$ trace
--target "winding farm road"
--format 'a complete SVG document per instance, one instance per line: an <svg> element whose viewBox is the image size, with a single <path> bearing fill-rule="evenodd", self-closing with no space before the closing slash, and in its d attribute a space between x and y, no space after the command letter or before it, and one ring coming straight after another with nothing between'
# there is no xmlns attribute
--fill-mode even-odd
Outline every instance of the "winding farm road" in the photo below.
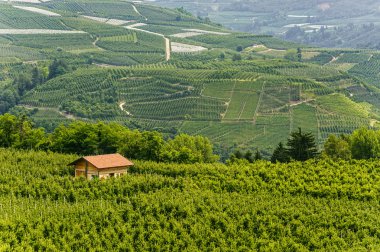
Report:
<svg viewBox="0 0 380 252"><path fill-rule="evenodd" d="M136 4L132 4L132 6L135 12L142 17L147 21L148 20L147 17L143 16L138 10L135 5Z"/></svg>
<svg viewBox="0 0 380 252"><path fill-rule="evenodd" d="M140 24L135 24L127 26L125 26L126 29L138 31L154 35L159 36L163 38L164 38L165 42L165 55L166 61L169 61L171 57L171 54L170 41L165 35L149 31L138 28L137 27L143 26L146 24L138 23Z"/></svg>
<svg viewBox="0 0 380 252"><path fill-rule="evenodd" d="M142 24L136 24L124 27L131 30L134 30L158 36L163 37L165 41L165 57L166 61L169 61L171 57L171 52L170 41L169 39L165 37L165 35L153 32L148 31L141 29L135 27L146 25L141 23ZM148 21L148 18L142 15L138 10L135 4L132 4L132 6L135 12L142 17L147 21Z"/></svg>

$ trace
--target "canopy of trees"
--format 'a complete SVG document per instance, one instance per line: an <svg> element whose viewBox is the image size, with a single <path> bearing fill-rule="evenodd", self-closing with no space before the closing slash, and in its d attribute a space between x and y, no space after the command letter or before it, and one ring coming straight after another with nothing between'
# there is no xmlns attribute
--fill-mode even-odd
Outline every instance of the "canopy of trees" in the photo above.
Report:
<svg viewBox="0 0 380 252"><path fill-rule="evenodd" d="M119 124L115 123L106 124L102 122L94 123L90 123L79 121L74 122L67 126L61 125L55 129L52 134L46 134L44 128L35 128L32 123L24 116L18 117L8 114L0 116L0 147L10 147L21 149L49 150L61 153L68 153L84 155L103 154L118 152L129 158L143 160L147 160L182 163L210 163L218 161L219 157L213 154L213 146L207 138L200 136L191 136L184 134L179 135L174 138L166 141L161 133L153 131L149 131L141 132L137 130L131 130Z"/></svg>
<svg viewBox="0 0 380 252"><path fill-rule="evenodd" d="M342 159L347 160L351 158L356 159L367 159L380 158L380 132L378 129L377 131L365 128L362 128L355 131L350 135L334 136L330 136L327 140L325 144L325 154L331 158L336 159Z"/></svg>
<svg viewBox="0 0 380 252"><path fill-rule="evenodd" d="M274 151L270 161L275 162L288 162L291 160L301 161L305 161L316 157L318 153L318 151L314 136L309 132L303 133L300 127L298 130L291 133L290 137L287 142L287 148L285 148L281 142Z"/></svg>

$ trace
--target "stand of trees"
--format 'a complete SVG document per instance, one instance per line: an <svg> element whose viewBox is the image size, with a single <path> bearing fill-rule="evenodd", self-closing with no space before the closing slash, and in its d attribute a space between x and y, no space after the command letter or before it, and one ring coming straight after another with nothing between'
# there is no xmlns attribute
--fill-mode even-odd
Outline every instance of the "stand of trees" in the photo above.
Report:
<svg viewBox="0 0 380 252"><path fill-rule="evenodd" d="M58 126L51 134L47 134L44 128L36 128L26 116L16 116L9 114L0 115L0 147L7 148L52 151L56 152L83 155L91 155L113 153L118 152L129 158L141 160L148 160L160 162L189 163L211 163L219 161L220 157L214 154L214 147L208 138L201 136L192 136L184 134L177 135L172 139L165 139L162 133L154 131L143 131L133 130L116 123L107 124L103 122L92 123L76 121L67 126L63 125ZM351 135L331 136L325 142L322 157L327 157L335 160L342 159L346 160L353 159L369 159L380 158L380 131L362 128L355 131ZM280 142L273 152L270 161L274 163L278 162L285 163L292 161L305 161L320 156L314 137L310 132L303 132L299 127L298 131L292 132L286 144ZM237 151L230 156L228 164L248 164L263 159L261 154L258 150L254 153Z"/></svg>
<svg viewBox="0 0 380 252"><path fill-rule="evenodd" d="M331 135L325 143L324 148L324 154L329 157L336 160L339 159L347 160L352 159L356 159L360 160L365 159L371 159L380 158L380 131L371 130L366 128L362 128L355 131L350 135L345 135L337 136Z"/></svg>
<svg viewBox="0 0 380 252"><path fill-rule="evenodd" d="M15 77L10 85L5 88L0 94L0 115L10 111L8 110L18 104L19 100L29 91L48 80L49 80L63 74L67 73L73 69L63 60L55 60L47 67L43 67L36 65L30 67L26 67L22 72Z"/></svg>
<svg viewBox="0 0 380 252"><path fill-rule="evenodd" d="M106 124L102 122L94 123L88 123L80 121L74 122L67 126L61 125L55 129L53 133L47 134L43 128L35 128L30 120L25 116L16 117L10 114L6 114L0 117L0 147L22 149L41 150L83 155L105 154L118 152L129 158L143 160L148 160L164 162L189 163L210 163L218 161L219 157L213 154L213 146L210 141L206 137L181 134L172 139L166 140L160 132L150 131L141 132L137 130L131 130L119 124L115 123Z"/></svg>
<svg viewBox="0 0 380 252"><path fill-rule="evenodd" d="M309 132L303 133L300 127L298 131L292 132L287 142L287 148L285 148L281 142L278 145L274 151L270 161L275 162L289 162L290 160L303 161L314 158L318 155L318 151L314 136Z"/></svg>
<svg viewBox="0 0 380 252"><path fill-rule="evenodd" d="M324 144L324 149L321 156L330 158L334 160L348 160L352 159L361 160L380 158L380 130L373 130L365 128L356 129L351 135L342 135L338 136L334 135L330 135ZM274 163L278 162L285 163L293 160L298 161L305 161L316 157L319 155L315 141L315 139L311 133L303 133L301 129L291 134L286 146L285 146L280 142L274 151L270 161Z"/></svg>

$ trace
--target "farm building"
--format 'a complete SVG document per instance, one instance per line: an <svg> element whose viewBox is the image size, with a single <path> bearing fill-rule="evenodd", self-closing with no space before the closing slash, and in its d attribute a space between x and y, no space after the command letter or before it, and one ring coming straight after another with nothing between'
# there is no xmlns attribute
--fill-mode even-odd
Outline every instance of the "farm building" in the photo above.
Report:
<svg viewBox="0 0 380 252"><path fill-rule="evenodd" d="M87 179L91 179L96 178L103 179L111 177L117 177L127 173L128 167L133 166L133 163L121 155L119 154L106 154L108 155L86 156L81 158L69 164L70 165L75 166L75 177L86 177Z"/></svg>

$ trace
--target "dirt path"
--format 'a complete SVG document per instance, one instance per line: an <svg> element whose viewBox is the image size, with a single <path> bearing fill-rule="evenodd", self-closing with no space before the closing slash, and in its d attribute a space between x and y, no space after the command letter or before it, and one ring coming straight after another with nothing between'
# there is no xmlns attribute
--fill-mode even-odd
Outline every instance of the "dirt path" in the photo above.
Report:
<svg viewBox="0 0 380 252"><path fill-rule="evenodd" d="M266 53L271 52L274 50L272 49L268 49L266 50L258 52L261 53Z"/></svg>
<svg viewBox="0 0 380 252"><path fill-rule="evenodd" d="M146 24L137 24L139 26L136 26L136 24L132 25L128 26L125 26L126 29L138 31L154 35L159 36L163 38L164 38L165 42L165 55L166 61L169 61L171 57L170 39L169 41L169 39L165 37L165 35L149 31L148 31L135 27L139 27L144 25Z"/></svg>
<svg viewBox="0 0 380 252"><path fill-rule="evenodd" d="M98 37L96 37L95 41L92 43L94 47L102 51L104 51L104 49L98 46L97 47L97 42L98 42L100 38Z"/></svg>
<svg viewBox="0 0 380 252"><path fill-rule="evenodd" d="M308 100L294 102L292 103L291 101L290 107L292 107L297 106L302 104L312 102L310 101L315 101L315 99L306 99Z"/></svg>
<svg viewBox="0 0 380 252"><path fill-rule="evenodd" d="M127 103L125 102L120 102L119 105L120 110L124 112L129 116L132 116L132 114L128 111L125 110L124 105Z"/></svg>
<svg viewBox="0 0 380 252"><path fill-rule="evenodd" d="M165 49L166 47L165 53L165 57L166 61L169 61L171 57L171 54L170 41L168 38L164 37L165 41Z"/></svg>
<svg viewBox="0 0 380 252"><path fill-rule="evenodd" d="M148 20L147 17L143 16L138 10L135 5L136 4L132 4L132 6L134 10L138 15L142 17L147 21Z"/></svg>
<svg viewBox="0 0 380 252"><path fill-rule="evenodd" d="M257 104L254 115L253 120L253 125L256 125L257 118L259 110L261 103L261 102L263 98L265 87L266 82L264 80L264 83L263 83L259 98Z"/></svg>
<svg viewBox="0 0 380 252"><path fill-rule="evenodd" d="M238 121L240 121L243 113L245 109L247 102L248 101L245 101L243 106L239 114Z"/></svg>
<svg viewBox="0 0 380 252"><path fill-rule="evenodd" d="M237 80L235 80L234 85L231 91L231 94L229 98L229 101L226 103L227 107L224 113L222 113L222 118L223 120L226 115L227 115L229 108L229 104L230 106L233 97L237 82Z"/></svg>
<svg viewBox="0 0 380 252"><path fill-rule="evenodd" d="M344 55L345 54L340 54L339 56L335 57L333 56L332 60L327 63L326 64L326 65L331 64L337 61L340 57Z"/></svg>

